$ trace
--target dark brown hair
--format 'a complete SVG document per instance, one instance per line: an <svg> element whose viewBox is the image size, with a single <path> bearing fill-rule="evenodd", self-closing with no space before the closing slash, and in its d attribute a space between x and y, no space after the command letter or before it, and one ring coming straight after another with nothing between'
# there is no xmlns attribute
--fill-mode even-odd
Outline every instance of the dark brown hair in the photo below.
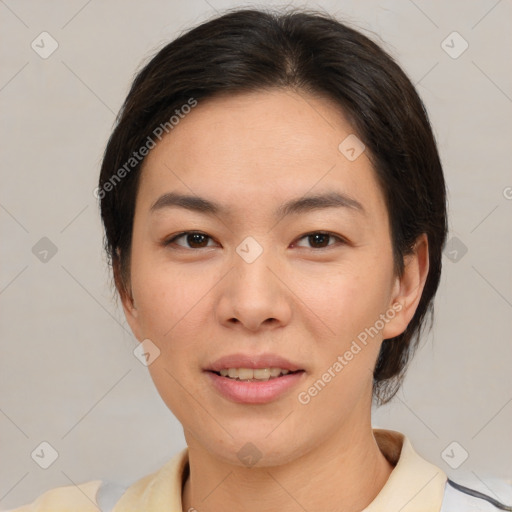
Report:
<svg viewBox="0 0 512 512"><path fill-rule="evenodd" d="M425 108L413 85L401 68L384 50L361 33L324 13L301 10L279 12L249 9L236 9L210 20L185 33L158 51L136 76L118 117L104 154L97 195L100 199L101 213L105 229L105 248L113 270L116 287L120 294L131 294L129 282L130 251L135 203L141 164L140 148L148 146L159 126L172 127L168 120L180 113L184 105L226 93L234 94L265 89L291 88L329 99L339 105L366 148L385 198L389 214L396 272L399 276L403 272L404 256L410 253L417 237L424 233L428 236L430 268L420 302L413 318L404 332L393 339L384 340L374 372L374 396L378 404L387 402L398 390L408 362L416 347L427 313L432 313L433 301L440 280L442 251L447 232L445 182L435 140Z"/></svg>

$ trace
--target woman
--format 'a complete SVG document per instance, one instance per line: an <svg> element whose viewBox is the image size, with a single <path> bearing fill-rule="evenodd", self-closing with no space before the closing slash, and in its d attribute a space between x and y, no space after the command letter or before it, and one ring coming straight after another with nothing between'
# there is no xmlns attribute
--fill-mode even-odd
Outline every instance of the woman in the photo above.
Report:
<svg viewBox="0 0 512 512"><path fill-rule="evenodd" d="M323 14L295 11L282 14L240 9L204 23L164 47L136 76L105 151L97 193L106 234L105 244L127 320L141 346L140 353L164 402L183 425L187 447L158 471L123 489L97 481L55 489L20 510L200 511L241 510L404 511L509 510L493 500L449 481L442 470L418 456L405 436L397 432L371 429L371 404L388 402L398 389L437 290L447 226L445 185L437 148L423 104L406 75L384 51L360 33Z"/></svg>

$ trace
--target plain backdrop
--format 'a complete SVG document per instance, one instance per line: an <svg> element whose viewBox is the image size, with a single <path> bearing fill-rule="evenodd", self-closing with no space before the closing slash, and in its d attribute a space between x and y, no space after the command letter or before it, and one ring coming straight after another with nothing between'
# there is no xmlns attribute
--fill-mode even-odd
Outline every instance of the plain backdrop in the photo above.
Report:
<svg viewBox="0 0 512 512"><path fill-rule="evenodd" d="M221 0L153 0L142 2L114 0L32 1L0 0L1 38L0 54L1 164L0 201L1 248L0 285L0 437L0 507L9 508L28 502L49 488L100 478L127 484L157 469L185 444L181 426L159 398L146 369L132 353L137 345L114 298L102 248L102 231L94 191L105 142L136 70L160 47L186 29L230 7L259 4ZM288 4L324 9L383 44L410 76L428 109L438 142L449 189L450 238L443 260L443 278L436 302L435 324L411 366L404 386L392 403L374 411L374 425L402 431L410 437L417 451L453 477L469 473L486 485L490 478L512 478L512 399L511 376L512 348L512 175L511 171L512 109L512 75L510 63L512 5L509 0L431 2L418 0L339 0ZM59 456L47 470L39 466L36 455L43 441L49 443Z"/></svg>

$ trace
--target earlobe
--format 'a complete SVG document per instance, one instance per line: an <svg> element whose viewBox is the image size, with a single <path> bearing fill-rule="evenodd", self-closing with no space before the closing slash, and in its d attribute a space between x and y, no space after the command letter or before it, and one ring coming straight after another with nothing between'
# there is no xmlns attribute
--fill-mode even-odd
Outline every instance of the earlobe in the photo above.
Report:
<svg viewBox="0 0 512 512"><path fill-rule="evenodd" d="M135 318L137 318L138 313L136 305L132 295L130 293L126 292L124 294L124 298L122 298L123 306L124 309L126 314L131 316Z"/></svg>
<svg viewBox="0 0 512 512"><path fill-rule="evenodd" d="M403 333L412 319L420 301L428 273L429 267L428 242L426 234L422 234L416 241L414 246L412 252L404 257L404 269L401 276L397 276L391 299L391 307L396 311L396 315L385 327L383 331L383 339L390 339Z"/></svg>
<svg viewBox="0 0 512 512"><path fill-rule="evenodd" d="M120 296L125 316L128 323L135 337L138 341L142 341L145 338L142 335L139 318L139 314L132 295L133 294L125 292L123 293L120 292Z"/></svg>
<svg viewBox="0 0 512 512"><path fill-rule="evenodd" d="M138 311L135 302L130 284L125 283L125 281L122 277L118 261L117 259L117 263L113 265L113 270L115 285L118 292L126 319L134 335L139 341L142 339L140 335L140 329L138 317Z"/></svg>

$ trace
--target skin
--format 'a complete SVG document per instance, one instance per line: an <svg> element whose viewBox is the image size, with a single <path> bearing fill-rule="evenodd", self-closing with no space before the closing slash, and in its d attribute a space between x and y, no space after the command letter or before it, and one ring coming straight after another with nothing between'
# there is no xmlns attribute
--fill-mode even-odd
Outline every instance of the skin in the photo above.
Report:
<svg viewBox="0 0 512 512"><path fill-rule="evenodd" d="M420 236L401 277L395 276L387 208L366 152L350 162L337 147L353 130L338 107L326 99L287 90L274 90L219 97L201 102L150 153L144 163L136 202L131 253L130 294L121 295L126 317L137 340L151 339L161 353L148 368L159 394L183 426L189 450L190 474L183 488L183 510L219 512L229 508L246 511L283 510L357 511L368 505L383 487L393 469L378 448L371 427L372 372L382 340L401 334L411 319L420 299L428 269L427 239ZM275 353L299 364L305 371L298 385L271 403L254 405L234 403L217 393L202 370L221 356L237 353ZM297 397L319 379L365 328L371 326L395 304L402 309L306 406ZM273 211L287 200L334 190L360 202L364 211L345 207L332 207L275 218ZM232 210L230 214L209 215L174 206L151 212L151 207L162 194L173 191L204 197ZM253 263L247 263L235 250L247 236L252 236L264 250ZM262 453L257 465L247 468L236 454L249 441ZM166 246L163 242L188 229L208 235L201 244L185 236ZM336 236L316 243L305 235L325 230Z"/></svg>

